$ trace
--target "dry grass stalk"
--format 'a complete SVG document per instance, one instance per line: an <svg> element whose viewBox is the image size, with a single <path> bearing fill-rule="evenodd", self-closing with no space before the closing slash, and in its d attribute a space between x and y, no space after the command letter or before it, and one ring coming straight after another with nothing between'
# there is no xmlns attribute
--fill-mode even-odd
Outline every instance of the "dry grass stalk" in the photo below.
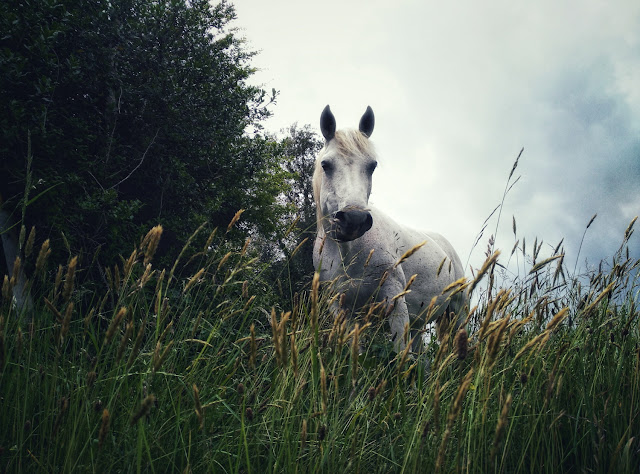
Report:
<svg viewBox="0 0 640 474"><path fill-rule="evenodd" d="M137 251L135 248L130 255L130 256L124 264L123 269L123 279L128 280L131 275L137 256Z"/></svg>
<svg viewBox="0 0 640 474"><path fill-rule="evenodd" d="M105 336L104 344L108 344L110 342L124 317L128 312L126 307L121 307L114 317L111 321Z"/></svg>
<svg viewBox="0 0 640 474"><path fill-rule="evenodd" d="M371 249L369 253L367 258L363 267L364 268L368 267L369 264L374 253L375 249Z"/></svg>
<svg viewBox="0 0 640 474"><path fill-rule="evenodd" d="M9 277L6 275L4 275L4 278L2 290L2 294L3 300L9 302L12 298L12 290L13 288L10 281Z"/></svg>
<svg viewBox="0 0 640 474"><path fill-rule="evenodd" d="M199 423L199 428L201 431L204 427L204 410L201 404L199 394L199 390L195 382L192 387L193 387L195 410Z"/></svg>
<svg viewBox="0 0 640 474"><path fill-rule="evenodd" d="M154 293L155 297L154 300L154 311L157 315L158 314L159 306L162 299L162 285L164 280L165 274L165 270L163 269L157 281L156 286Z"/></svg>
<svg viewBox="0 0 640 474"><path fill-rule="evenodd" d="M488 343L487 354L489 364L492 364L495 360L496 355L499 351L500 345L503 338L503 335L508 324L510 319L510 314L508 316L502 319L499 324L496 330L490 335Z"/></svg>
<svg viewBox="0 0 640 474"><path fill-rule="evenodd" d="M615 288L617 282L615 280L609 284L596 298L596 299L583 310L583 314L587 316L592 312L594 308L596 308L601 301Z"/></svg>
<svg viewBox="0 0 640 474"><path fill-rule="evenodd" d="M71 317L73 312L74 305L73 302L69 302L66 309L64 319L63 317L60 333L59 343L62 345L67 334L69 330Z"/></svg>
<svg viewBox="0 0 640 474"><path fill-rule="evenodd" d="M440 274L442 270L447 259L445 256L439 265L436 273L436 277L438 277Z"/></svg>
<svg viewBox="0 0 640 474"><path fill-rule="evenodd" d="M427 244L427 241L425 240L406 251L394 265L394 269L396 268L409 258L416 252L425 245Z"/></svg>
<svg viewBox="0 0 640 474"><path fill-rule="evenodd" d="M456 351L457 359L461 361L465 359L468 353L468 334L467 330L463 327L458 331L454 340L454 344Z"/></svg>
<svg viewBox="0 0 640 474"><path fill-rule="evenodd" d="M187 240L187 241L181 250L170 271L169 276L169 281L173 280L173 276L179 262L184 254L191 243L199 233L207 224L207 222L202 223L196 230Z"/></svg>
<svg viewBox="0 0 640 474"><path fill-rule="evenodd" d="M277 329L279 340L280 351L282 366L286 365L288 361L288 352L287 348L286 339L287 334L286 325L289 320L291 316L291 311L282 314L281 319Z"/></svg>
<svg viewBox="0 0 640 474"><path fill-rule="evenodd" d="M440 472L443 466L444 458L445 457L447 444L452 432L453 425L458 416L461 411L463 401L470 385L473 373L473 369L470 369L462 380L451 409L447 419L447 426L439 449L435 468L436 472Z"/></svg>
<svg viewBox="0 0 640 474"><path fill-rule="evenodd" d="M327 236L329 234L325 234L323 240L322 240L318 250L318 254L322 254L323 249L327 238Z"/></svg>
<svg viewBox="0 0 640 474"><path fill-rule="evenodd" d="M541 348L545 344L549 337L549 331L545 331L535 337L526 344L516 355L513 360L513 364L514 363L527 352L532 348L538 344Z"/></svg>
<svg viewBox="0 0 640 474"><path fill-rule="evenodd" d="M291 364L294 372L294 377L297 378L298 376L298 355L299 355L298 351L295 337L296 333L295 328L290 337ZM255 344L255 336L253 341Z"/></svg>
<svg viewBox="0 0 640 474"><path fill-rule="evenodd" d="M558 255L555 255L535 264L534 265L529 272L529 274L532 274L537 272L543 268L550 263L558 259L561 259L565 256L562 254Z"/></svg>
<svg viewBox="0 0 640 474"><path fill-rule="evenodd" d="M145 266L149 265L157 249L163 230L162 225L157 225L150 230L144 238L142 242L140 247L144 254L144 264Z"/></svg>
<svg viewBox="0 0 640 474"><path fill-rule="evenodd" d="M49 300L45 297L44 300L45 304L52 312L56 318L56 319L58 323L62 323L63 319L63 318L61 314Z"/></svg>
<svg viewBox="0 0 640 474"><path fill-rule="evenodd" d="M133 347L128 359L127 364L127 368L131 367L136 358L139 353L142 341L144 335L144 331L146 323L146 317L142 322L135 339Z"/></svg>
<svg viewBox="0 0 640 474"><path fill-rule="evenodd" d="M98 449L101 449L103 445L109 430L110 424L110 415L109 410L105 408L102 413L101 424L99 432L98 441L99 441L98 445Z"/></svg>
<svg viewBox="0 0 640 474"><path fill-rule="evenodd" d="M201 276L204 274L205 269L201 268L188 282L185 287L182 293L186 294L189 289L195 284L200 281Z"/></svg>
<svg viewBox="0 0 640 474"><path fill-rule="evenodd" d="M145 268L143 274L139 280L139 284L138 287L139 289L143 289L146 284L154 273L151 269L152 268L151 263L148 263Z"/></svg>
<svg viewBox="0 0 640 474"><path fill-rule="evenodd" d="M14 287L19 277L22 264L21 258L18 255L14 261L12 274L10 282L11 282L11 286Z"/></svg>
<svg viewBox="0 0 640 474"><path fill-rule="evenodd" d="M635 216L631 221L624 233L624 242L628 241L631 236L633 232L633 227L639 216Z"/></svg>
<svg viewBox="0 0 640 474"><path fill-rule="evenodd" d="M437 351L436 356L434 360L434 370L438 373L441 369L441 363L445 355L448 351L450 341L450 337L448 333L445 333L441 341Z"/></svg>
<svg viewBox="0 0 640 474"><path fill-rule="evenodd" d="M158 371L161 367L165 360L168 355L168 353L172 346L174 342L172 339L160 354L161 343L158 342L155 349L152 364L152 372L154 373Z"/></svg>
<svg viewBox="0 0 640 474"><path fill-rule="evenodd" d="M203 252L207 252L210 248L213 240L218 231L218 227L215 227L208 237L203 248Z"/></svg>
<svg viewBox="0 0 640 474"><path fill-rule="evenodd" d="M466 278L462 277L446 286L442 291L443 295L451 291L450 297L462 291L467 288L468 284Z"/></svg>
<svg viewBox="0 0 640 474"><path fill-rule="evenodd" d="M358 323L356 323L353 335L351 347L351 382L353 387L357 386L356 385L358 372L358 360L360 348L359 345L359 336L360 328Z"/></svg>
<svg viewBox="0 0 640 474"><path fill-rule="evenodd" d="M132 417L130 424L132 426L136 424L142 417L148 415L152 407L156 400L156 396L150 393L143 401L139 409Z"/></svg>
<svg viewBox="0 0 640 474"><path fill-rule="evenodd" d="M486 273L495 266L497 260L500 255L500 251L498 250L486 259L481 268L477 273L476 276L472 282L469 289L469 294L470 296L477 285L478 285Z"/></svg>
<svg viewBox="0 0 640 474"><path fill-rule="evenodd" d="M437 377L434 387L433 417L435 435L438 436L440 429L440 398L442 391L442 387L441 389L439 377Z"/></svg>
<svg viewBox="0 0 640 474"><path fill-rule="evenodd" d="M163 331L158 339L159 342L162 342L173 326L174 320L171 320L167 325Z"/></svg>
<svg viewBox="0 0 640 474"><path fill-rule="evenodd" d="M493 444L491 451L491 462L493 463L503 436L505 429L507 425L508 414L513 400L511 393L509 393L505 402L502 408L500 416L497 423L494 437Z"/></svg>
<svg viewBox="0 0 640 474"><path fill-rule="evenodd" d="M301 241L291 253L289 257L290 258L292 258L302 247L309 239L309 237L307 237Z"/></svg>
<svg viewBox="0 0 640 474"><path fill-rule="evenodd" d="M114 290L115 292L119 292L121 288L121 280L119 267L116 265L114 269Z"/></svg>
<svg viewBox="0 0 640 474"><path fill-rule="evenodd" d="M24 252L25 258L30 256L31 252L32 252L35 239L36 231L35 232L35 227L34 225L31 229L31 230L27 239Z"/></svg>
<svg viewBox="0 0 640 474"><path fill-rule="evenodd" d="M245 210L243 209L238 210L228 225L226 233L227 232L228 233L233 227L237 222L242 214Z"/></svg>
<svg viewBox="0 0 640 474"><path fill-rule="evenodd" d="M490 323L494 314L499 312L501 307L503 307L505 303L509 298L510 290L500 290L494 299L490 300L487 308L485 316L481 324L478 337L478 340L482 340L486 337L486 333Z"/></svg>
<svg viewBox="0 0 640 474"><path fill-rule="evenodd" d="M561 276L563 277L563 281L566 282L566 278L564 272L563 266L564 260L564 255L561 255L561 256L556 266L556 267L553 278L553 284L556 284L558 277Z"/></svg>
<svg viewBox="0 0 640 474"><path fill-rule="evenodd" d="M569 314L569 309L570 308L566 307L562 309L550 320L545 329L549 331L551 331L555 329Z"/></svg>
<svg viewBox="0 0 640 474"><path fill-rule="evenodd" d="M317 330L318 324L318 309L319 287L319 281L320 276L318 272L315 272L313 278L312 283L311 304L311 325L314 332Z"/></svg>
<svg viewBox="0 0 640 474"><path fill-rule="evenodd" d="M21 225L20 233L19 234L18 247L19 249L23 249L24 247L24 243L26 235L26 227L23 225Z"/></svg>
<svg viewBox="0 0 640 474"><path fill-rule="evenodd" d="M62 283L62 275L64 271L64 269L62 265L58 265L58 270L56 273L56 277L53 284L53 299L54 303L55 301L58 296L58 291L60 288L60 283Z"/></svg>
<svg viewBox="0 0 640 474"><path fill-rule="evenodd" d="M129 321L126 326L125 332L123 335L117 351L116 360L116 364L120 361L123 355L127 345L131 337L133 330L133 321Z"/></svg>
<svg viewBox="0 0 640 474"><path fill-rule="evenodd" d="M196 332L198 329L204 313L203 311L199 311L198 315L195 321L190 334L190 338L194 337Z"/></svg>
<svg viewBox="0 0 640 474"><path fill-rule="evenodd" d="M322 413L326 415L328 403L328 396L326 376L325 368L324 367L319 353L318 355L318 359L320 363L320 375L321 391L321 395Z"/></svg>
<svg viewBox="0 0 640 474"><path fill-rule="evenodd" d="M218 264L216 272L220 270L225 264L229 259L231 257L232 253L230 250L227 254L225 254Z"/></svg>
<svg viewBox="0 0 640 474"><path fill-rule="evenodd" d="M247 301L244 306L243 309L243 311L246 311L251 305L256 298L256 295L252 295Z"/></svg>
<svg viewBox="0 0 640 474"><path fill-rule="evenodd" d="M403 337L405 343L405 347L400 356L400 360L397 366L397 373L400 373L403 367L409 356L411 350L412 340L408 340L410 333L408 324L405 324L404 332Z"/></svg>
<svg viewBox="0 0 640 474"><path fill-rule="evenodd" d="M277 319L275 308L272 308L271 315L271 320L272 334L275 356L276 354L276 360L279 366L285 366L288 360L287 348L285 340L286 338L286 324L291 315L291 312L284 313L281 317L280 323Z"/></svg>

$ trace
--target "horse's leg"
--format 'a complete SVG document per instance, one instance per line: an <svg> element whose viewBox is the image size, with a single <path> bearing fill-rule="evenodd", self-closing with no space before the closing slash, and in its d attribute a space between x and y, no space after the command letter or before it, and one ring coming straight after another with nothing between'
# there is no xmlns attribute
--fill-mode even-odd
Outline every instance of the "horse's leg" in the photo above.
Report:
<svg viewBox="0 0 640 474"><path fill-rule="evenodd" d="M391 332L392 340L394 344L394 348L396 352L400 352L404 350L411 336L409 325L409 315L407 305L404 296L396 300L392 311L388 318Z"/></svg>

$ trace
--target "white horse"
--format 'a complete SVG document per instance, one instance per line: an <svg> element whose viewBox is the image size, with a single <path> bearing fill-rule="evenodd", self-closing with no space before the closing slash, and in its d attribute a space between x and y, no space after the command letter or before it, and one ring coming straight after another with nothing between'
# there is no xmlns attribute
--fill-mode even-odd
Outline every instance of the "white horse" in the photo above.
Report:
<svg viewBox="0 0 640 474"><path fill-rule="evenodd" d="M334 283L343 295L333 309L336 314L341 310L358 310L369 303L386 303L392 338L396 352L405 349L409 336L405 328L420 329L424 326L427 310L431 304L430 321L436 320L440 338L443 322L447 324L453 312L456 326L460 325L464 319L463 310L467 304L465 291L444 290L450 285L464 277L463 267L457 254L449 242L437 233L419 232L400 225L388 216L369 204L373 173L377 165L377 156L370 140L375 121L372 109L368 107L359 124L359 130L336 130L336 120L330 109L327 105L321 115L321 130L326 142L316 159L313 181L314 196L317 207L317 232L313 255L314 265L320 276L321 281ZM424 244L404 261L398 264L405 252L420 245ZM423 345L420 337L415 337L413 348L419 351ZM405 292L407 283L416 274L409 292Z"/></svg>

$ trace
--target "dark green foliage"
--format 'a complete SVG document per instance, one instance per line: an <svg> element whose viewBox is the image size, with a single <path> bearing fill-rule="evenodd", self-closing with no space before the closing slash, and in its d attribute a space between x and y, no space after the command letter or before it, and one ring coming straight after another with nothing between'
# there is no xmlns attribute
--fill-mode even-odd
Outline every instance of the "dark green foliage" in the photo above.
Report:
<svg viewBox="0 0 640 474"><path fill-rule="evenodd" d="M316 155L321 150L323 143L309 125L301 127L295 124L285 130L285 137L278 142L278 151L287 180L287 186L282 190L281 200L288 210L282 221L281 232L276 234L275 242L263 248L265 261L273 261L280 255L284 256L277 265L272 265L270 270L283 288L283 293L288 298L308 284L313 273L312 253L316 230L316 207L313 196L312 181Z"/></svg>
<svg viewBox="0 0 640 474"><path fill-rule="evenodd" d="M272 141L245 133L259 131L261 120L269 114L266 107L275 97L245 82L252 72L249 62L252 56L229 28L235 10L224 1L213 7L207 0L121 1L6 0L0 3L0 194L17 222L25 208L24 226L36 225L41 235L48 234L58 252L66 248L60 241L63 232L72 251L90 257L100 247L99 262L107 266L150 226L161 222L166 229L161 250L170 262L193 228L205 221L226 225L237 210L244 209L256 232L268 235L276 230L283 210L275 200L284 183ZM28 171L27 162L29 135L33 159ZM30 197L39 197L30 203L22 199L26 188Z"/></svg>

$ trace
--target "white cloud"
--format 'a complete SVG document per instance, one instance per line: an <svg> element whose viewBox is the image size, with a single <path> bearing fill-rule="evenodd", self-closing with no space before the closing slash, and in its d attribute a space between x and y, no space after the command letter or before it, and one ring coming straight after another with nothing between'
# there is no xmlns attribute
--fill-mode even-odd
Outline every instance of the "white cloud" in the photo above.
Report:
<svg viewBox="0 0 640 474"><path fill-rule="evenodd" d="M376 112L375 140L382 162L374 182L373 200L399 220L415 227L437 230L450 237L464 261L485 218L501 199L507 176L521 147L526 147L516 174L523 177L507 198L497 243L511 249L511 214L516 216L520 233L532 242L536 235L555 245L564 235L567 251L576 253L584 227L594 212L600 214L587 237L581 254L593 261L613 253L630 218L640 212L640 3L633 0L611 3L595 1L575 2L542 1L535 4L496 0L488 2L348 1L307 2L242 0L237 2L238 22L253 48L261 50L253 64L262 69L255 80L282 92L269 125L274 131L296 122L317 125L321 109L330 102L340 127L355 127L367 104ZM473 263L482 258L482 248Z"/></svg>

